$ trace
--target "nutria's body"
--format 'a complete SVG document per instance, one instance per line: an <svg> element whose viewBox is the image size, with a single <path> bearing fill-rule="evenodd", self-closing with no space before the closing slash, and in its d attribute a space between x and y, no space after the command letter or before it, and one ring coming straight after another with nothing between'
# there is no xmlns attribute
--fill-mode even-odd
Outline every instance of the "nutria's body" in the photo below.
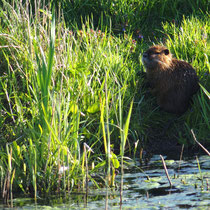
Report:
<svg viewBox="0 0 210 210"><path fill-rule="evenodd" d="M172 58L172 56L168 49L163 46L151 46L143 55L143 62L145 67L148 80L152 90L151 90L153 94L157 97L157 101L160 107L164 110L171 113L180 114L184 113L187 109L189 105L192 95L196 93L199 89L198 78L195 71L191 65L184 61L182 61Z"/></svg>

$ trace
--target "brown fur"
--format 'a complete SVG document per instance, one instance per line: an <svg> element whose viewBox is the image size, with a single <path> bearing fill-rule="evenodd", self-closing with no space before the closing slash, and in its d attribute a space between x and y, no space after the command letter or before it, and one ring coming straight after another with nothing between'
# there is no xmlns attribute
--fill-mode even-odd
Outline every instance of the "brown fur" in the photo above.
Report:
<svg viewBox="0 0 210 210"><path fill-rule="evenodd" d="M189 105L192 95L196 93L199 89L198 78L195 71L192 66L188 63L184 61L176 60L178 59L173 58L171 54L167 48L163 46L151 46L143 55L143 62L146 69L147 77L149 81L150 85L152 89L151 91L157 98L157 102L160 107L164 110L171 113L180 114L184 113L187 109Z"/></svg>

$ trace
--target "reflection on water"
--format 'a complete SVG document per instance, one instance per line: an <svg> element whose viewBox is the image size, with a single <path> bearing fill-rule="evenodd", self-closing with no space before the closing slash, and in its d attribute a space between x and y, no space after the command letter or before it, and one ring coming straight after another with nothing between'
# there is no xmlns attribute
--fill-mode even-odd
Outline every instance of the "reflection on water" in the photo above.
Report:
<svg viewBox="0 0 210 210"><path fill-rule="evenodd" d="M148 165L142 167L146 175L140 171L137 167L129 167L125 169L124 180L122 209L209 209L210 204L209 193L209 186L208 182L210 177L210 156L203 156L199 157L199 162L201 171L199 171L196 158L186 161L181 161L181 165L178 161L166 161L169 175L172 183L172 188L169 184L159 156L154 156L151 160ZM13 204L15 209L96 209L105 209L105 206L107 190L103 188L101 189L90 189L87 198L85 193L73 193L60 196L56 195L43 199L39 198L36 204L34 204L34 200L29 198L18 198L14 199ZM109 209L120 209L120 196L119 187L108 191L108 200L107 200ZM118 175L116 179L116 183L120 184L120 175ZM6 207L0 204L0 208ZM148 180L146 174L151 178ZM138 165L138 161L136 161L136 165Z"/></svg>

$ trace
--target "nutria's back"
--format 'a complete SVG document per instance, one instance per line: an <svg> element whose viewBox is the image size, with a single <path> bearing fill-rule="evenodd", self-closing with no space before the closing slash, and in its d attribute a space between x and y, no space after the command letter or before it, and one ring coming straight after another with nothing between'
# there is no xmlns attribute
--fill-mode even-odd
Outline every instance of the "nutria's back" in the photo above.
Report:
<svg viewBox="0 0 210 210"><path fill-rule="evenodd" d="M184 61L181 61L173 58L171 54L167 48L163 46L153 46L147 50L143 55L143 62L146 69L148 79L152 90L150 91L157 97L157 101L160 107L164 109L165 111L173 113L180 114L184 113L187 109L189 105L190 100L193 94L195 94L199 88L198 79L195 71L191 65Z"/></svg>

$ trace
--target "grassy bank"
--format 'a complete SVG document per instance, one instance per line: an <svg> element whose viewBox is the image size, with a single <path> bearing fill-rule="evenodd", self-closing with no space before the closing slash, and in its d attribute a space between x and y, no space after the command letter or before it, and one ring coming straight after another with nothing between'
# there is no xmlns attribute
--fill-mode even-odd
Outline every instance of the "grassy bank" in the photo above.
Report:
<svg viewBox="0 0 210 210"><path fill-rule="evenodd" d="M175 8L180 4L180 0L171 5L168 0L161 4L155 0L142 3L122 1L113 2L109 1L92 1L82 7L76 0L73 5L66 1L57 5L54 11L50 4L44 5L32 5L27 1L22 5L18 1L6 2L1 0L0 49L1 60L0 65L0 141L1 145L0 156L0 166L1 192L5 192L4 197L11 197L10 193L21 191L25 193L32 193L36 197L38 193L50 193L65 190L71 191L75 187L85 187L85 180L86 176L98 187L99 180L94 178L95 173L102 174L100 180L104 180L104 174L108 175L108 185L114 185L115 171L123 157L125 153L133 157L135 152L147 148L149 142L161 137L156 134L162 131L166 122L174 116L161 112L150 95L145 85L144 69L141 60L142 53L152 42L165 44L177 58L185 60L193 64L196 70L203 88L194 98L194 103L191 109L181 117L164 136L166 140L172 136L174 141L188 145L194 144L189 129L194 130L198 139L205 144L209 144L209 121L210 117L209 98L209 56L210 52L209 41L209 16L205 11L199 10L199 16L197 8L203 9L207 7L207 1L200 1L202 5L190 4L179 15ZM94 14L92 20L90 14L86 14L87 9L85 6L90 6ZM80 13L76 13L78 7L84 17L81 23ZM159 3L161 7L161 15L156 9ZM75 12L74 19L69 18L71 13ZM187 17L180 16L186 12Z"/></svg>

